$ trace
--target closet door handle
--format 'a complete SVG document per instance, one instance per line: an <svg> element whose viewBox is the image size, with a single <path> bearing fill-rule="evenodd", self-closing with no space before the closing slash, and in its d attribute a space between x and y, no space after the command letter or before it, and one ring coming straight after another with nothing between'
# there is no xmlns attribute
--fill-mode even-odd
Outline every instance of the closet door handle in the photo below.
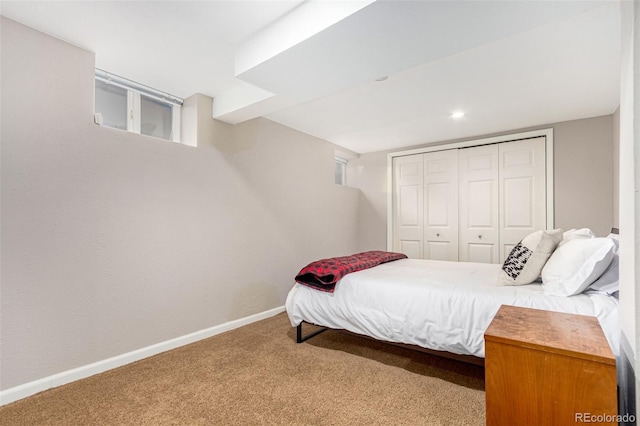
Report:
<svg viewBox="0 0 640 426"><path fill-rule="evenodd" d="M438 237L440 237L440 234L438 233L435 235Z"/></svg>
<svg viewBox="0 0 640 426"><path fill-rule="evenodd" d="M482 235L478 235L478 239L482 239Z"/></svg>

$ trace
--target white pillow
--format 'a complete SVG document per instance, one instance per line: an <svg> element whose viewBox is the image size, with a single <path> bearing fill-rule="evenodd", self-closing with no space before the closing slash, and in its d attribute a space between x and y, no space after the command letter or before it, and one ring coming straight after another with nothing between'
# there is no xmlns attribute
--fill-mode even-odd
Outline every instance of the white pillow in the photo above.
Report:
<svg viewBox="0 0 640 426"><path fill-rule="evenodd" d="M613 258L615 246L611 239L603 238L584 239L580 238L569 241L555 251L542 270L542 280L545 295L564 296L569 296L581 293L599 277L600 277L610 264Z"/></svg>
<svg viewBox="0 0 640 426"><path fill-rule="evenodd" d="M603 274L593 283L587 288L586 292L591 292L603 294L612 295L619 291L619 255L614 253L612 261Z"/></svg>
<svg viewBox="0 0 640 426"><path fill-rule="evenodd" d="M619 236L620 235L611 233L605 238L611 239L615 245L615 253L618 254L619 252Z"/></svg>
<svg viewBox="0 0 640 426"><path fill-rule="evenodd" d="M521 285L530 284L540 277L542 269L549 258L562 238L562 229L545 231L537 231L527 236L514 247L502 266L497 284L500 285Z"/></svg>
<svg viewBox="0 0 640 426"><path fill-rule="evenodd" d="M609 266L605 271L594 283L589 286L585 292L590 292L611 295L615 295L619 290L619 235L611 233L606 237L614 242L614 256Z"/></svg>
<svg viewBox="0 0 640 426"><path fill-rule="evenodd" d="M583 228L579 229L571 229L563 233L563 237L558 246L559 247L565 244L570 240L582 238L583 239L590 239L595 237L592 231L588 228Z"/></svg>

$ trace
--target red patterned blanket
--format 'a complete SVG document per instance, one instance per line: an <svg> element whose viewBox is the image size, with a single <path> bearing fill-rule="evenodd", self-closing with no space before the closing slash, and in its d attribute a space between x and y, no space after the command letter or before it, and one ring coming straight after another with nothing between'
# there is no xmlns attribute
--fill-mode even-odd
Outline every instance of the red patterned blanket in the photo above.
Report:
<svg viewBox="0 0 640 426"><path fill-rule="evenodd" d="M369 251L348 256L337 257L319 260L311 263L302 269L295 278L296 282L313 288L318 290L332 293L337 282L346 274L373 267L380 264L405 258L408 257L401 253L397 253L381 251Z"/></svg>

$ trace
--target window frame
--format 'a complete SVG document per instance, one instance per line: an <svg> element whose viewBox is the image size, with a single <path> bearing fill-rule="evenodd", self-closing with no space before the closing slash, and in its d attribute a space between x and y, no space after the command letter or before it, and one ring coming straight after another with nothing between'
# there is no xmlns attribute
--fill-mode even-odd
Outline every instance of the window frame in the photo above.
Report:
<svg viewBox="0 0 640 426"><path fill-rule="evenodd" d="M181 133L181 108L183 104L182 99L164 92L149 87L95 67L94 89L95 91L95 81L99 81L119 87L127 91L127 131L141 135L141 96L145 96L171 106L171 133L170 139L156 138L181 143L180 135ZM94 113L95 111L95 100L94 102Z"/></svg>
<svg viewBox="0 0 640 426"><path fill-rule="evenodd" d="M341 169L341 182L339 182L335 181L335 168L334 171L334 183L338 185L345 186L346 186L346 176L347 166L348 160L338 156L334 156L334 167L338 167L338 165Z"/></svg>

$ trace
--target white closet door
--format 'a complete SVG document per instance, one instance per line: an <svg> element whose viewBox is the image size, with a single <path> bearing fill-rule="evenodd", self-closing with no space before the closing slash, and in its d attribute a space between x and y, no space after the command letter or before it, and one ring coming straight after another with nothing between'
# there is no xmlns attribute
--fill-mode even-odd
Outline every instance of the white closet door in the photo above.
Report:
<svg viewBox="0 0 640 426"><path fill-rule="evenodd" d="M499 229L498 206L498 144L459 149L460 184L459 189L459 260L464 261L484 263L499 263Z"/></svg>
<svg viewBox="0 0 640 426"><path fill-rule="evenodd" d="M499 144L499 152L500 164L499 168L500 186L500 256L499 261L503 262L515 245L533 231L546 229L546 194L545 137L536 138Z"/></svg>
<svg viewBox="0 0 640 426"><path fill-rule="evenodd" d="M424 258L428 259L458 261L458 149L448 150L428 153L424 154Z"/></svg>
<svg viewBox="0 0 640 426"><path fill-rule="evenodd" d="M394 185L393 191L394 221L394 232L393 251L405 253L409 258L423 259L423 218L424 214L423 189L423 153L404 157L397 157L393 159Z"/></svg>

